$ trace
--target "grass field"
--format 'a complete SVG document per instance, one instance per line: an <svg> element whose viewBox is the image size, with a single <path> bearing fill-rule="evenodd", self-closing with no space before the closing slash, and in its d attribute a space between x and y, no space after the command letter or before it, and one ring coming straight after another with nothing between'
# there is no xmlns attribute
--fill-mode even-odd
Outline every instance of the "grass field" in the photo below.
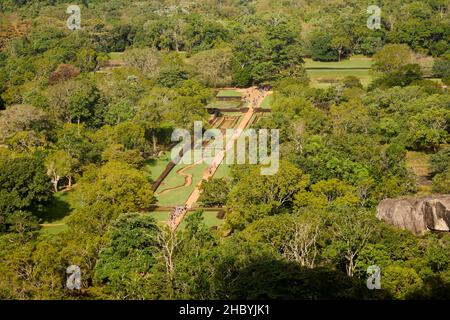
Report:
<svg viewBox="0 0 450 320"><path fill-rule="evenodd" d="M324 62L314 61L311 59L305 59L305 67L311 80L311 86L321 88L325 88L340 81L345 77L350 75L358 77L363 85L366 86L370 84L372 78L369 72L373 62L371 58L358 55L355 55L349 59L338 62Z"/></svg>
<svg viewBox="0 0 450 320"><path fill-rule="evenodd" d="M240 108L241 104L240 105L240 101L227 101L213 100L212 102L208 104L206 108L225 109L229 109Z"/></svg>
<svg viewBox="0 0 450 320"><path fill-rule="evenodd" d="M406 155L406 162L408 167L412 169L417 176L422 176L424 177L429 176L430 172L429 165L429 155L425 153L421 152L408 151Z"/></svg>
<svg viewBox="0 0 450 320"><path fill-rule="evenodd" d="M147 160L144 165L144 170L150 173L150 178L151 176L152 180L156 180L164 170L171 159L171 151L166 151L162 156L157 158L158 159Z"/></svg>
<svg viewBox="0 0 450 320"><path fill-rule="evenodd" d="M273 100L273 95L269 95L265 97L260 106L260 108L267 109L271 109L271 105Z"/></svg>
<svg viewBox="0 0 450 320"><path fill-rule="evenodd" d="M57 234L62 232L68 230L68 226L65 224L58 224L56 225L48 226L44 226L41 230L42 233L45 234Z"/></svg>
<svg viewBox="0 0 450 320"><path fill-rule="evenodd" d="M78 202L76 198L76 194L72 191L66 192L57 192L54 196L54 200L51 204L47 206L45 211L37 214L40 219L40 223L45 224L41 230L43 233L54 234L61 232L67 229L67 227L63 221L63 219L71 213L73 209L77 208L79 206Z"/></svg>
<svg viewBox="0 0 450 320"><path fill-rule="evenodd" d="M45 209L45 211L37 213L37 216L41 219L41 223L49 224L50 223L61 223L62 219L66 216L70 214L71 212L77 205L74 192L70 191L68 192L58 192L54 194L54 201L49 205Z"/></svg>
<svg viewBox="0 0 450 320"><path fill-rule="evenodd" d="M208 166L205 162L194 166L191 168L185 171L185 173L192 174L192 185L182 187L175 190L170 191L161 195L157 196L157 203L160 205L180 205L185 203L189 196L203 177L203 172ZM166 178L161 184L157 191L160 192L165 189L183 185L184 181L185 181L184 177L176 173L179 169L183 168L188 165L183 164L179 164L172 170Z"/></svg>
<svg viewBox="0 0 450 320"><path fill-rule="evenodd" d="M221 164L220 164L214 175L214 178L218 178L229 177L230 172L231 168L231 165L230 165L223 163Z"/></svg>
<svg viewBox="0 0 450 320"><path fill-rule="evenodd" d="M407 167L411 169L416 175L418 180L418 188L417 193L419 196L423 196L428 195L432 193L431 186L430 174L429 161L430 155L422 152L409 151L406 155L406 161Z"/></svg>
<svg viewBox="0 0 450 320"><path fill-rule="evenodd" d="M370 57L366 57L361 55L355 55L348 59L342 60L339 62L326 62L314 61L309 58L305 58L305 69L318 68L322 68L343 69L341 68L348 69L354 68L365 69L370 69L373 63L373 61Z"/></svg>
<svg viewBox="0 0 450 320"><path fill-rule="evenodd" d="M217 93L217 97L221 97L236 98L240 98L244 95L240 92L235 90L221 90Z"/></svg>
<svg viewBox="0 0 450 320"><path fill-rule="evenodd" d="M163 222L168 221L169 217L170 211L150 211L152 212L147 212L144 214L148 214L153 217L159 222Z"/></svg>
<svg viewBox="0 0 450 320"><path fill-rule="evenodd" d="M112 52L108 53L108 55L111 60L118 60L122 61L123 59L123 53L121 52Z"/></svg>
<svg viewBox="0 0 450 320"><path fill-rule="evenodd" d="M203 215L204 220L203 221L207 227L212 227L219 226L224 223L224 221L226 220L217 218L217 215L218 211L205 211L204 210ZM179 227L181 229L185 228L186 223L184 218ZM190 214L194 211L189 211L191 212L188 212L185 218Z"/></svg>

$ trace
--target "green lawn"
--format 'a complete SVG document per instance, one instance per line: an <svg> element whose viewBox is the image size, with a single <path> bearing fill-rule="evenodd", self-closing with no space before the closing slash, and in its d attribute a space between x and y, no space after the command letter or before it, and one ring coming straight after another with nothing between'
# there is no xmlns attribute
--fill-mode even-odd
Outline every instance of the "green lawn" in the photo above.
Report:
<svg viewBox="0 0 450 320"><path fill-rule="evenodd" d="M358 77L361 82L363 86L368 86L373 79L369 73L369 69L366 70L362 69L356 69L352 70L348 69L330 69L326 70L320 69L315 69L313 70L307 70L308 75L310 78L312 87L322 88L326 88L335 83L337 83L347 76L354 76Z"/></svg>
<svg viewBox="0 0 450 320"><path fill-rule="evenodd" d="M185 173L189 173L193 175L192 180L192 184L175 190L170 191L160 196L157 196L157 201L159 205L180 205L185 203L189 196L203 177L203 172L209 166L205 163L195 165L195 166L185 171ZM157 191L161 191L167 188L173 187L184 184L184 177L176 173L176 171L188 165L184 164L179 164L173 169L159 187Z"/></svg>
<svg viewBox="0 0 450 320"><path fill-rule="evenodd" d="M266 96L262 102L260 106L261 108L266 109L270 109L271 107L271 105L273 100L273 96L272 94L267 96Z"/></svg>
<svg viewBox="0 0 450 320"><path fill-rule="evenodd" d="M111 60L118 60L122 61L123 59L123 53L121 52L112 52L108 53L108 55Z"/></svg>
<svg viewBox="0 0 450 320"><path fill-rule="evenodd" d="M61 223L64 217L65 217L71 213L71 211L79 206L74 191L69 191L67 192L58 192L54 194L54 199L52 203L47 206L43 212L36 213L41 220L41 222L46 224L51 223Z"/></svg>
<svg viewBox="0 0 450 320"><path fill-rule="evenodd" d="M355 55L349 59L345 59L338 62L328 62L314 61L309 58L305 58L305 69L318 68L323 68L342 69L342 68L346 69L357 68L366 69L370 69L373 63L373 61L371 58L360 55Z"/></svg>
<svg viewBox="0 0 450 320"><path fill-rule="evenodd" d="M68 230L68 226L65 224L57 224L59 225L49 226L45 226L41 229L41 233L46 234L57 234L62 232Z"/></svg>
<svg viewBox="0 0 450 320"><path fill-rule="evenodd" d="M369 73L371 67L373 63L372 59L364 56L353 56L352 58L340 61L341 62L324 62L314 61L311 59L305 59L305 67L311 80L312 87L325 88L340 81L345 77L350 75L358 77L363 85L365 86L369 85L372 79L371 75Z"/></svg>
<svg viewBox="0 0 450 320"><path fill-rule="evenodd" d="M235 90L221 90L217 93L217 97L231 97L240 98L244 95L240 92Z"/></svg>
<svg viewBox="0 0 450 320"><path fill-rule="evenodd" d="M148 214L153 217L159 222L163 222L168 221L169 217L170 211L153 211L149 212L146 212L146 214Z"/></svg>
<svg viewBox="0 0 450 320"><path fill-rule="evenodd" d="M208 227L220 226L226 220L217 218L217 215L218 211L204 211L203 214L204 219L203 221L206 225ZM180 229L183 229L185 227L186 223L185 221L186 217L194 211L189 211L179 226Z"/></svg>
<svg viewBox="0 0 450 320"><path fill-rule="evenodd" d="M220 164L217 170L214 175L214 178L218 178L229 177L230 172L231 168L231 165L230 165L223 163L221 164Z"/></svg>
<svg viewBox="0 0 450 320"><path fill-rule="evenodd" d="M58 192L54 194L54 199L52 203L46 207L44 211L36 214L40 219L40 223L47 224L41 230L41 232L49 234L56 234L63 231L67 230L67 225L63 222L65 217L69 215L75 209L80 206L78 200L74 191L70 191L66 192Z"/></svg>
<svg viewBox="0 0 450 320"><path fill-rule="evenodd" d="M226 101L214 100L208 104L207 107L208 108L222 109L239 108L240 106L240 101Z"/></svg>
<svg viewBox="0 0 450 320"><path fill-rule="evenodd" d="M150 173L150 178L151 176L152 180L156 180L165 169L168 163L170 162L171 158L171 151L166 151L162 156L155 159L148 160L146 161L144 166L144 170Z"/></svg>

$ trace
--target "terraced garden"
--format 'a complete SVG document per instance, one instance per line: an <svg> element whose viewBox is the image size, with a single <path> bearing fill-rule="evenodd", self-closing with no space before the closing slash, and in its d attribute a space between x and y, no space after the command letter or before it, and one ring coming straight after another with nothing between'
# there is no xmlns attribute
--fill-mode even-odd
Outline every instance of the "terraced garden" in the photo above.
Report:
<svg viewBox="0 0 450 320"><path fill-rule="evenodd" d="M162 206L174 206L184 204L197 185L203 179L203 174L209 165L207 163L189 164L184 164L182 161L174 167L160 185L155 193L157 200L157 205ZM151 174L152 179L156 180L166 167L170 160L171 151L167 151L163 156L158 159L147 163L146 168ZM225 113L214 122L214 127L225 130L237 126L242 116L240 112L231 114ZM228 175L229 169L226 165L220 165L215 176L222 177ZM187 153L182 160L189 156Z"/></svg>

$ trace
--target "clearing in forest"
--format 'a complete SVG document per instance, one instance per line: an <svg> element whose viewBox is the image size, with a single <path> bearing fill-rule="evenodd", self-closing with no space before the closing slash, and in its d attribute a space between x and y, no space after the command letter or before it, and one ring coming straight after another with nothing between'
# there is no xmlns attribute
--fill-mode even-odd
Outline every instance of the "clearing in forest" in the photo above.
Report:
<svg viewBox="0 0 450 320"><path fill-rule="evenodd" d="M417 177L418 195L426 195L431 194L431 179L430 175L431 171L429 165L429 161L430 155L423 152L408 151L406 155L406 161L407 167L411 169L415 173Z"/></svg>
<svg viewBox="0 0 450 320"><path fill-rule="evenodd" d="M314 61L311 59L305 59L305 68L310 79L312 87L321 88L325 88L337 83L347 76L354 76L360 79L363 86L368 86L372 80L372 77L369 72L372 66L373 62L371 58L360 55L356 55L348 59L337 62L326 62Z"/></svg>

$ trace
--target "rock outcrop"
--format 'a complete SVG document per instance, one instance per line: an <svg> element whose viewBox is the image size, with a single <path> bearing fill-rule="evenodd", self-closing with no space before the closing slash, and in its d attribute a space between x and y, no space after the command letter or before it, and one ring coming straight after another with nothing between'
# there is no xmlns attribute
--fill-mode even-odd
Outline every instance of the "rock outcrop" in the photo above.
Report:
<svg viewBox="0 0 450 320"><path fill-rule="evenodd" d="M433 196L421 198L409 198L387 199L381 201L377 208L377 218L382 220L389 224L399 228L408 230L417 235L424 234L427 230L438 231L450 231L450 195L445 195L441 196Z"/></svg>

